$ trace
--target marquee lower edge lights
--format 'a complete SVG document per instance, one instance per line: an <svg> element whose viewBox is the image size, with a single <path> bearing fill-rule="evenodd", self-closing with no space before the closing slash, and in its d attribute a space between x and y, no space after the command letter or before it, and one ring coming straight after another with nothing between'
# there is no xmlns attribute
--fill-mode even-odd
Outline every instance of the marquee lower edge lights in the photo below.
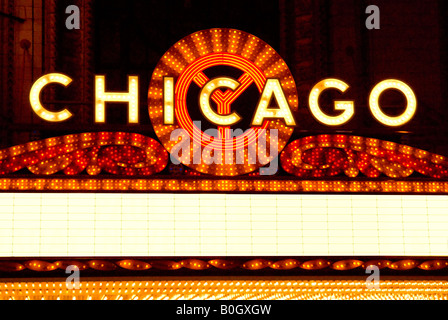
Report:
<svg viewBox="0 0 448 320"><path fill-rule="evenodd" d="M36 280L15 282L11 281L0 282L0 300L7 300L145 300L265 300L322 300L335 299L358 300L371 299L424 300L448 300L448 282L437 280L383 280L377 289L367 288L365 280L315 280L285 279L257 280L240 278L229 280L221 279L217 280L211 279L204 280L136 279L131 279L115 280L109 279L81 281L79 289L67 289L65 281L55 281L49 282Z"/></svg>
<svg viewBox="0 0 448 320"><path fill-rule="evenodd" d="M131 258L121 259L106 258L102 259L71 258L59 259L27 259L21 260L16 258L0 261L0 272L7 273L17 277L21 272L44 273L54 274L59 270L65 270L69 265L77 267L82 273L91 274L97 271L106 272L102 275L121 271L130 274L138 272L147 276L154 275L156 271L167 271L171 275L175 275L187 270L200 271L206 270L224 272L235 272L252 271L254 275L263 271L266 275L270 270L275 274L282 275L281 271L293 270L295 274L324 274L329 271L343 272L350 271L351 275L363 275L366 268L370 266L376 266L384 272L395 271L410 275L411 271L417 272L424 271L423 275L430 275L435 272L444 269L448 269L448 259L442 257L438 258L420 259L406 257L401 259L397 258L356 257L338 258L325 257L319 258L253 258L227 258L227 257L208 259L201 258L169 259L146 258L142 257L138 259Z"/></svg>

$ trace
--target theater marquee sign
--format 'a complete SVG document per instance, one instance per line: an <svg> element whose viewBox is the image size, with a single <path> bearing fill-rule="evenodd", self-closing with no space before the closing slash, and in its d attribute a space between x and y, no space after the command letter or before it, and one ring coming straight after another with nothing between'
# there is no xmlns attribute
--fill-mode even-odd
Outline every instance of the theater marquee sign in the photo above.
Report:
<svg viewBox="0 0 448 320"><path fill-rule="evenodd" d="M285 147L297 123L298 98L296 86L292 75L285 62L273 48L257 37L239 30L225 29L211 29L194 33L177 42L163 55L152 76L148 92L149 113L156 135L174 160L200 172L220 176L233 176L249 173L271 162ZM381 124L389 126L401 126L411 120L417 110L416 97L408 85L398 80L388 79L373 87L369 100L372 114ZM319 105L319 95L326 90L336 90L344 93L350 86L339 79L326 79L317 83L311 90L308 103L311 113L316 120L327 126L339 126L348 122L355 115L355 101L334 101L334 109L342 112L336 116L329 116L322 111ZM128 123L138 123L138 76L129 76L129 92L105 92L106 77L98 75L95 79L95 123L106 122L106 104L110 102L128 102ZM39 95L46 85L53 83L69 85L72 79L62 74L47 74L36 81L31 90L30 101L32 108L42 119L52 122L65 121L74 115L67 109L55 112L47 110L40 102ZM384 113L379 105L379 96L388 89L399 90L406 98L407 104L402 115L392 117ZM272 170L264 170L261 174L273 174ZM202 129L204 123L208 129Z"/></svg>
<svg viewBox="0 0 448 320"><path fill-rule="evenodd" d="M148 90L148 111L155 133L153 138L130 132L87 132L46 139L0 150L0 203L4 216L2 225L5 231L0 248L2 256L250 256L314 255L329 256L387 255L431 256L448 254L446 243L447 221L443 213L448 205L448 162L445 157L412 147L374 138L337 134L302 137L290 142L295 127L300 123L298 93L293 77L285 62L275 50L261 39L242 31L230 29L210 29L197 32L178 41L161 58L152 75ZM370 92L369 103L371 114L381 125L399 128L413 119L417 106L415 94L406 83L392 78L378 83ZM333 77L318 82L310 91L307 106L315 120L329 127L337 128L354 118L357 102L346 99L334 102L335 116L325 113L318 100L323 91L338 91L344 96L350 85ZM129 124L139 124L139 77L129 75L127 92L106 91L107 75L96 75L95 80L94 119L98 124L107 122L107 111L115 101L127 103ZM35 113L49 123L62 122L74 116L68 106L56 112L47 109L41 102L40 93L50 84L70 85L75 80L61 73L51 73L38 78L30 92L30 104ZM385 90L397 90L404 95L406 102L400 115L387 115L378 101ZM165 171L169 163L181 163L189 169L179 175L172 175ZM332 265L302 264L295 261L293 265L270 264L279 268L319 268ZM219 260L200 267L221 266ZM282 177L273 176L280 167L284 172Z"/></svg>

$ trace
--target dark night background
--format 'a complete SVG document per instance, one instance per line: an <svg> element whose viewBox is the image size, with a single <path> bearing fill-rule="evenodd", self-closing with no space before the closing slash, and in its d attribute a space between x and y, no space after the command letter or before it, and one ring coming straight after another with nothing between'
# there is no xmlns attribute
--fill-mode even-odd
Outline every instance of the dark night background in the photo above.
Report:
<svg viewBox="0 0 448 320"><path fill-rule="evenodd" d="M119 130L132 131L155 137L147 111L147 89L153 70L161 57L175 42L196 31L215 27L234 28L254 34L275 48L287 63L294 76L299 93L299 112L295 115L298 125L292 139L308 135L339 132L394 141L448 156L448 108L446 104L447 66L447 24L445 20L448 5L446 1L314 0L231 0L213 1L191 0L167 1L143 0L110 1L102 0L31 0L23 1L1 0L0 33L1 46L0 147L7 147L37 139L77 132ZM368 109L368 96L374 85L389 78L402 80L412 87L418 99L418 111L413 120L405 126L394 128L385 127L375 120ZM107 91L127 91L127 74L135 74L140 76L140 125L126 126L127 109L123 107L107 107L107 125L93 125L93 79L95 74L106 74ZM332 109L332 99L355 100L355 116L348 124L335 128L321 126L308 111L308 93L318 81L330 77L341 79L351 86L344 95L325 93L321 99L322 108L330 114L336 114ZM48 72L59 72L67 74L75 80L66 90L55 86L45 90L43 100L48 108L59 109L66 104L76 116L64 123L45 123L32 113L28 100L28 93L33 81ZM384 111L392 115L401 113L406 99L399 93L390 90L380 98ZM69 30L65 28L65 8L72 3L80 7L81 13L81 30ZM381 30L369 30L365 27L366 7L372 4L377 5L381 13Z"/></svg>

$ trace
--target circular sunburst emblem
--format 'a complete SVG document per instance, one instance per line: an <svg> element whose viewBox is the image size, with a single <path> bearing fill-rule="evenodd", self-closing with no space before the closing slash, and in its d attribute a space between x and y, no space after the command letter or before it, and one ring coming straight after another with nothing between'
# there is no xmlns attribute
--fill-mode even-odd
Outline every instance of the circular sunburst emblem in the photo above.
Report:
<svg viewBox="0 0 448 320"><path fill-rule="evenodd" d="M197 32L184 38L172 46L163 56L156 67L151 79L148 95L149 113L156 134L173 159L191 168L203 173L221 176L233 176L249 173L267 164L278 156L292 134L295 123L293 115L298 109L297 89L292 75L285 62L273 48L259 38L242 31L231 29L210 29Z"/></svg>

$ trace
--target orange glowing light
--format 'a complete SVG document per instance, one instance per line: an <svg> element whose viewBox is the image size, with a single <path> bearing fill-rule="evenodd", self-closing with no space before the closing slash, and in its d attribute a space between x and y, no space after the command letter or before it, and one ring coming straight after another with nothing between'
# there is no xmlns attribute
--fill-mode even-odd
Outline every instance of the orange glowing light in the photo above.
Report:
<svg viewBox="0 0 448 320"><path fill-rule="evenodd" d="M179 141L171 141L170 136L175 129L185 129L190 139L190 151L188 155L179 156L179 161L191 168L200 172L221 176L234 176L251 172L269 162L275 155L268 156L257 141L261 135L266 135L267 144L269 144L270 134L273 129L278 130L278 153L282 150L294 129L288 126L293 122L292 117L279 116L264 105L266 115L259 115L266 118L259 127L243 128L244 133L233 138L230 134L230 126L238 121L237 114L231 111L231 104L253 83L261 96L268 79L277 79L283 94L274 93L276 98L283 97L280 102L288 104L283 106L291 114L298 110L297 90L291 73L283 60L274 49L257 37L238 30L228 29L210 29L197 32L186 37L175 44L165 53L153 73L148 92L150 117L157 136L169 153ZM215 90L211 81L203 71L214 66L232 66L242 71L242 75L237 79L238 85L226 90ZM213 137L203 132L196 127L189 114L189 108L198 108L206 113L205 118L214 120L218 127L219 136ZM218 105L217 113L208 107L208 99L193 106L187 105L187 92L193 84L204 90L203 94ZM209 160L210 156L200 157L199 161L194 159L199 151L202 155L204 150L223 150L216 158L223 159L218 163ZM173 97L164 94L167 78L176 81ZM248 150L250 145L254 145L260 157L253 157ZM254 101L253 106L247 106L255 111L258 101Z"/></svg>

